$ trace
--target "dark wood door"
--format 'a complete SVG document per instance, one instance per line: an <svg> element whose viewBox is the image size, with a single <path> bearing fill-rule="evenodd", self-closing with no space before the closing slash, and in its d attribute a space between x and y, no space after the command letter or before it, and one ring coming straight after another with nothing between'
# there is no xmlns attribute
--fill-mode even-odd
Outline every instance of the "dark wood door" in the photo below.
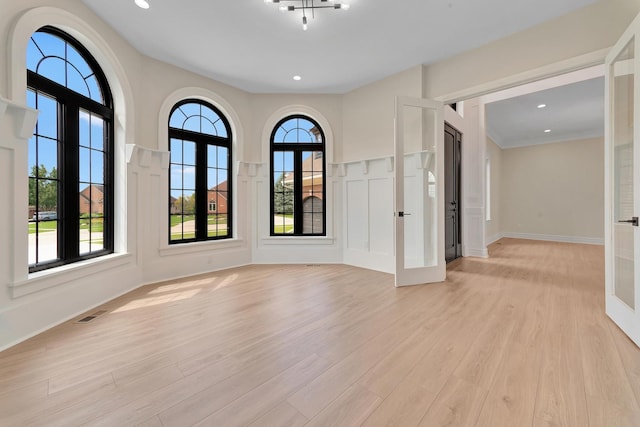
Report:
<svg viewBox="0 0 640 427"><path fill-rule="evenodd" d="M461 167L461 152L462 134L447 123L445 123L445 135L444 139L445 151L445 196L444 200L445 204L445 256L446 262L452 261L462 256L461 223L460 207Z"/></svg>

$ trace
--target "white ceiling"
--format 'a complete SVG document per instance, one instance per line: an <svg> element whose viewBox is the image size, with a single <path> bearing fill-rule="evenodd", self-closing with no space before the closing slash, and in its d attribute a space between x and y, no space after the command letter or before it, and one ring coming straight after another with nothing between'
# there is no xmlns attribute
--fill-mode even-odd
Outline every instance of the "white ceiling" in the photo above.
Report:
<svg viewBox="0 0 640 427"><path fill-rule="evenodd" d="M486 119L488 135L502 148L510 148L537 144L598 137L604 136L604 78L600 77L486 104ZM536 108L541 104L547 104L545 108ZM545 129L551 129L550 133L545 133Z"/></svg>
<svg viewBox="0 0 640 427"><path fill-rule="evenodd" d="M148 10L139 9L132 0L82 0L89 7L144 54L254 93L342 93L419 64L428 64L479 46L593 3L593 0L343 0L351 6L350 10L319 10L314 19L309 19L309 31L301 30L301 16L299 12L279 12L277 4L265 4L263 0L148 0L151 6ZM291 77L301 74L302 80L296 83Z"/></svg>

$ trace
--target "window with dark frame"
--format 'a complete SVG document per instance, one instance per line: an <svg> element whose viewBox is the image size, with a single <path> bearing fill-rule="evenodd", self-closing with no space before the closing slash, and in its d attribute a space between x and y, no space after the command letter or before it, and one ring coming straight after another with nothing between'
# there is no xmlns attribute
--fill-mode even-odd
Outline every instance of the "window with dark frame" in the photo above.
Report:
<svg viewBox="0 0 640 427"><path fill-rule="evenodd" d="M180 101L173 109L169 119L170 159L169 182L169 243L173 244L200 241L232 238L231 150L232 136L229 123L222 113L213 106L203 101L195 99Z"/></svg>
<svg viewBox="0 0 640 427"><path fill-rule="evenodd" d="M33 33L27 46L27 105L39 110L38 122L28 144L29 214L28 260L30 273L108 254L114 252L114 176L113 103L110 89L103 71L89 52L76 40L61 30L47 26Z"/></svg>
<svg viewBox="0 0 640 427"><path fill-rule="evenodd" d="M271 149L271 236L326 236L325 166L325 140L323 131L317 122L309 117L301 115L294 115L282 119L273 130L270 143Z"/></svg>

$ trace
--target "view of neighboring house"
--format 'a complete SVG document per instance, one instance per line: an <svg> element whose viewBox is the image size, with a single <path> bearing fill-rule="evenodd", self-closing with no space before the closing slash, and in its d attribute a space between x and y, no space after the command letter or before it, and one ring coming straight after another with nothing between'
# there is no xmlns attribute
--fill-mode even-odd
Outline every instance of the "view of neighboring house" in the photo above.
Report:
<svg viewBox="0 0 640 427"><path fill-rule="evenodd" d="M313 153L303 160L302 165L302 171L303 217L303 232L311 232L321 230L324 228L322 216L324 208L323 200L324 188L323 157L323 153L319 151ZM293 172L288 172L284 177L282 182L285 187L293 187Z"/></svg>
<svg viewBox="0 0 640 427"><path fill-rule="evenodd" d="M314 152L302 161L302 181L303 201L310 197L315 197L322 200L323 196L323 188L324 184L323 173L323 156L321 151ZM286 173L282 182L287 187L291 187L293 184L293 172ZM315 128L311 130L313 132Z"/></svg>
<svg viewBox="0 0 640 427"><path fill-rule="evenodd" d="M208 194L208 214L228 214L228 207L227 209L228 202L228 181L225 180L218 185L209 189Z"/></svg>
<svg viewBox="0 0 640 427"><path fill-rule="evenodd" d="M218 185L208 190L208 215L215 214L223 215L228 213L228 182L224 181ZM191 214L193 210L195 194L184 200L185 206L181 206L181 198L170 197L170 215L187 214Z"/></svg>
<svg viewBox="0 0 640 427"><path fill-rule="evenodd" d="M79 200L80 198L80 215L90 215L88 214L97 215L95 214L102 215L104 211L103 203L104 197L104 186L102 185L91 184L84 188L80 193Z"/></svg>
<svg viewBox="0 0 640 427"><path fill-rule="evenodd" d="M92 184L84 188L79 194L79 199L80 215L102 215L104 211L103 201L104 203L104 186ZM36 212L36 206L30 205L28 209L28 218L31 219ZM51 211L56 211L55 206Z"/></svg>

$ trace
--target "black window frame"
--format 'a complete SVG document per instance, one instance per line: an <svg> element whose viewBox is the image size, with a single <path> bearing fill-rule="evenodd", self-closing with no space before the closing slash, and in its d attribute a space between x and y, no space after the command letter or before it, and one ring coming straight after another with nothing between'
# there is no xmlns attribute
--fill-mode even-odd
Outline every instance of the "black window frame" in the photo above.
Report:
<svg viewBox="0 0 640 427"><path fill-rule="evenodd" d="M326 140L324 131L316 120L304 114L293 114L285 117L278 121L271 132L270 143L270 237L306 237L317 236L321 237L327 235L326 206ZM276 233L275 228L274 181L274 151L283 152L293 152L294 160L293 170L294 176L294 200L294 226L293 233ZM323 165L322 170L322 233L303 233L304 219L304 211L303 206L304 202L303 185L302 157L304 152L322 152ZM292 142L275 142L275 136L281 126L292 119L302 119L311 122L320 134L321 142L310 143Z"/></svg>
<svg viewBox="0 0 640 427"><path fill-rule="evenodd" d="M92 70L101 89L104 105L54 81L27 69L27 89L53 98L57 101L58 115L58 146L57 167L59 184L58 195L57 259L29 265L29 272L32 273L114 253L114 189L115 185L114 176L114 106L112 94L105 74L98 62L82 44L65 32L53 26L44 26L35 32L47 33L59 38L76 49ZM103 217L103 249L87 253L80 254L80 210L79 206L80 160L79 120L80 109L101 116L105 123L104 132L104 184Z"/></svg>
<svg viewBox="0 0 640 427"><path fill-rule="evenodd" d="M170 160L168 185L169 197L169 207L168 230L167 238L170 245L207 241L233 239L233 176L232 172L233 146L233 135L229 120L217 107L201 99L189 98L176 103L171 110L168 119L168 137L169 153L171 149L171 139L193 142L196 146L195 173L195 229L195 238L171 239L171 160ZM207 181L208 151L209 146L224 147L228 149L227 162L227 234L223 236L208 236L209 189ZM227 137L223 137L181 129L171 127L170 122L175 111L182 106L188 104L199 104L208 108L215 112L224 125L227 133Z"/></svg>

